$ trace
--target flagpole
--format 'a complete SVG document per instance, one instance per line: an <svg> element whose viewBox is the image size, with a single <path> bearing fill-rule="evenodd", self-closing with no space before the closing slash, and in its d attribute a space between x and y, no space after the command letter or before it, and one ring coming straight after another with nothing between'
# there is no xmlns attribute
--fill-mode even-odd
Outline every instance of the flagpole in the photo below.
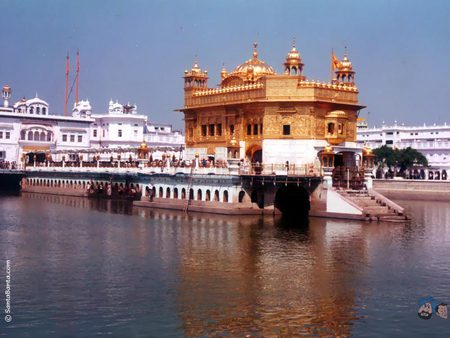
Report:
<svg viewBox="0 0 450 338"><path fill-rule="evenodd" d="M333 83L333 79L334 67L334 62L333 57L334 53L334 49L332 48L331 66L331 83Z"/></svg>

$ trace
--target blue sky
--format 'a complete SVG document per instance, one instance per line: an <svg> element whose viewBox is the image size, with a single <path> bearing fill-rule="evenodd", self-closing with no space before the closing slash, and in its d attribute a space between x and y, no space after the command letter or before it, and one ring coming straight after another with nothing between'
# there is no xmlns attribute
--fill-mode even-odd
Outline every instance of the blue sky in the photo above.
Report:
<svg viewBox="0 0 450 338"><path fill-rule="evenodd" d="M208 1L80 0L76 1L54 0L0 0L2 41L0 64L0 83L12 85L14 102L24 96L33 97L37 91L40 97L48 101L53 114L63 114L65 83L65 55L70 51L73 76L76 50L80 49L80 98L89 98L95 113L105 112L110 98L137 104L139 112L149 116L150 121L171 123L178 128L182 127L182 114L172 111L183 106L183 71L191 66L197 54L202 68L209 70L210 86L218 85L223 62L229 71L251 56L253 41L258 40L260 57L280 72L285 57L295 36L304 64L304 74L311 80L329 80L331 47L340 58L346 45L355 70L361 103L368 107L361 112L371 125L395 121L414 124L450 122L450 1L383 1L317 1L246 0Z"/></svg>

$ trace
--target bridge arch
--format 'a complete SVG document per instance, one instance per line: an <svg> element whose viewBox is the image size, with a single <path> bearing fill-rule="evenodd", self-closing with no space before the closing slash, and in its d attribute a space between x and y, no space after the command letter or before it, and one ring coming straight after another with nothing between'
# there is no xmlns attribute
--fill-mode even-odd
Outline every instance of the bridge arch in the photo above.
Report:
<svg viewBox="0 0 450 338"><path fill-rule="evenodd" d="M291 184L286 186L281 186L276 192L274 203L274 206L279 209L284 216L307 217L309 213L310 209L310 199L308 191L304 187Z"/></svg>

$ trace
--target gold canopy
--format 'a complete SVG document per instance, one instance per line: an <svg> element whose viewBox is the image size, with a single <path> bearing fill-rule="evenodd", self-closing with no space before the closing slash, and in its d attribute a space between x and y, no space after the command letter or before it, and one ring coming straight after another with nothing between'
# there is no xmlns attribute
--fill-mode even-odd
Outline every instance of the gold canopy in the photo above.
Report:
<svg viewBox="0 0 450 338"><path fill-rule="evenodd" d="M277 73L275 71L272 67L262 60L258 59L257 43L254 43L253 58L248 60L244 63L236 67L224 80L224 81L232 77L237 77L241 78L245 82L252 82L257 80L263 76L268 75L273 75Z"/></svg>

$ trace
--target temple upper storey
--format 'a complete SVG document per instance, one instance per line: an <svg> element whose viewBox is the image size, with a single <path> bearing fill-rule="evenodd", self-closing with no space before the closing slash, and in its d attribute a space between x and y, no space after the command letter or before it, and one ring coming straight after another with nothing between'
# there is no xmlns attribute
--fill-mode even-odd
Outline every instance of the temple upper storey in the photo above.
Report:
<svg viewBox="0 0 450 338"><path fill-rule="evenodd" d="M332 58L333 77L328 81L309 80L303 73L304 64L300 54L294 43L283 64L284 72L279 74L269 65L259 58L256 42L253 47L253 54L251 58L236 67L233 71L229 72L223 67L220 74L221 82L219 86L215 88L208 87L208 72L200 68L197 61L190 71L185 70L185 108L210 106L223 102L235 104L252 100L277 101L319 101L356 104L358 100L358 90L355 84L353 67L346 53L341 62L333 53Z"/></svg>

